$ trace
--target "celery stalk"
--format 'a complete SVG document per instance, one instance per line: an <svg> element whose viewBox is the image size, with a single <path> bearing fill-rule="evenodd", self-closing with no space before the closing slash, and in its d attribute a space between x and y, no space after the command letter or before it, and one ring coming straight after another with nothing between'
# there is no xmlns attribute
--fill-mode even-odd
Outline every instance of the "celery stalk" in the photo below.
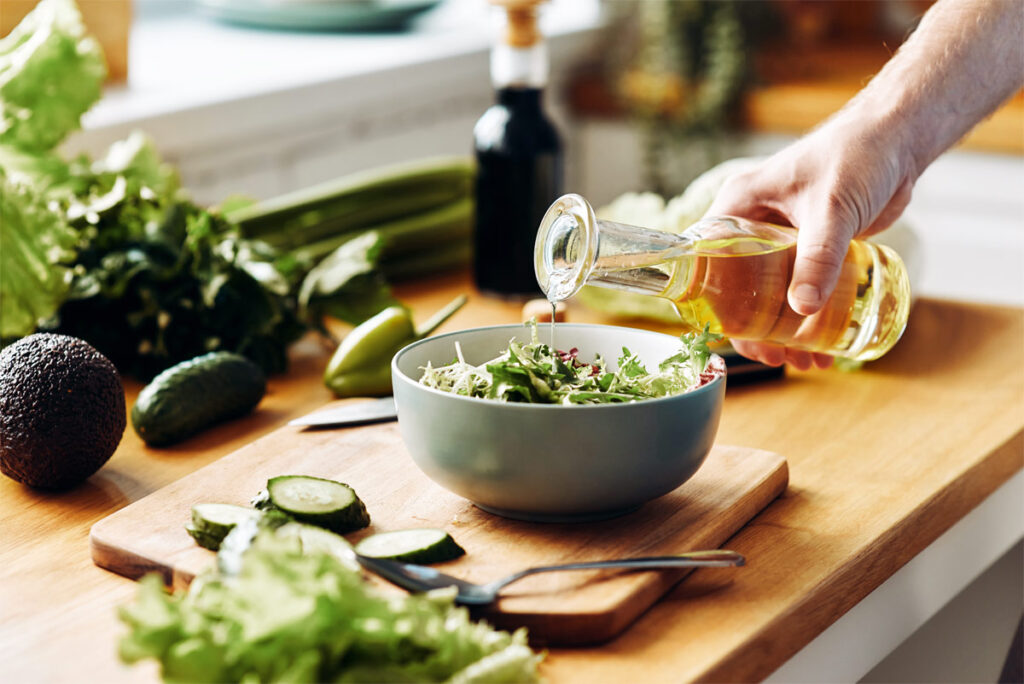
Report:
<svg viewBox="0 0 1024 684"><path fill-rule="evenodd" d="M465 157L422 160L412 164L389 166L351 175L230 212L227 217L240 226L243 235L286 246L299 245L341 233L374 227L379 223L420 211L470 194L474 171L471 162Z"/></svg>
<svg viewBox="0 0 1024 684"><path fill-rule="evenodd" d="M446 243L431 249L400 256L400 257L383 261L379 265L386 279L390 282L414 278L462 267L469 264L472 256L472 244L467 240Z"/></svg>
<svg viewBox="0 0 1024 684"><path fill-rule="evenodd" d="M473 203L471 197L465 197L433 209L409 215L387 223L377 224L373 228L384 240L382 255L384 259L450 241L468 242L472 233L473 217ZM318 260L363 232L343 232L327 239L306 244L293 250L297 256L303 259Z"/></svg>

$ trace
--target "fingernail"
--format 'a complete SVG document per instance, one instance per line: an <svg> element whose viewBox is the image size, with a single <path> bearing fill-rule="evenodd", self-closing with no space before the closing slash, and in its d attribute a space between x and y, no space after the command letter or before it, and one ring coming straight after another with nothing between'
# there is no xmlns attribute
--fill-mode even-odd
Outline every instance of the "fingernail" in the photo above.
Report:
<svg viewBox="0 0 1024 684"><path fill-rule="evenodd" d="M796 300L803 304L811 306L817 305L820 301L821 297L821 292L819 288L809 283L802 283L795 286L793 293Z"/></svg>

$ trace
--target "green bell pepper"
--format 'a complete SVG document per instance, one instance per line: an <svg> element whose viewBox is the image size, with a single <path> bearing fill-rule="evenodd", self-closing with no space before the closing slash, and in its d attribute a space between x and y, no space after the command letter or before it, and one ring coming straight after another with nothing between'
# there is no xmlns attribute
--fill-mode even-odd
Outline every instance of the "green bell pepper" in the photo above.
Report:
<svg viewBox="0 0 1024 684"><path fill-rule="evenodd" d="M467 300L466 295L461 295L439 311L419 328L414 325L410 311L405 306L391 306L368 319L352 330L343 340L329 362L324 375L324 383L339 397L372 396L386 396L392 393L390 364L394 355L405 346L430 334L463 306Z"/></svg>

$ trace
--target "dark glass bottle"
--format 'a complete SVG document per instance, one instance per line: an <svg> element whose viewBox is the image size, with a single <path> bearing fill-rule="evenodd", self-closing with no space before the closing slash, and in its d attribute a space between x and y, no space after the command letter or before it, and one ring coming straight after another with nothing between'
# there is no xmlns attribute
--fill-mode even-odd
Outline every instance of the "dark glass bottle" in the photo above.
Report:
<svg viewBox="0 0 1024 684"><path fill-rule="evenodd" d="M474 276L477 287L485 293L507 297L527 297L541 294L534 271L534 244L538 227L549 205L562 194L563 159L561 141L555 128L542 109L542 88L507 86L497 89L497 101L480 119L473 130L477 162Z"/></svg>

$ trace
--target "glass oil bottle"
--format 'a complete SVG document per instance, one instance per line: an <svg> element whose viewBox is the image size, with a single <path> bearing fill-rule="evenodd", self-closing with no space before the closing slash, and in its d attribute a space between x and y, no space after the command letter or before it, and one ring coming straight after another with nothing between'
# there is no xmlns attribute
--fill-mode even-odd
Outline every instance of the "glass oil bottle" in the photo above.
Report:
<svg viewBox="0 0 1024 684"><path fill-rule="evenodd" d="M796 252L796 229L731 217L704 218L678 235L596 219L592 207L579 195L565 195L553 203L543 218L535 241L535 272L540 287L551 301L565 300L587 284L663 297L673 302L683 324L691 330L702 330L705 325L729 338L769 342L818 353L862 361L879 358L899 340L907 321L911 300L908 275L900 256L889 247L854 239L843 262L837 286L821 311L807 317L797 313L788 305L787 294Z"/></svg>

